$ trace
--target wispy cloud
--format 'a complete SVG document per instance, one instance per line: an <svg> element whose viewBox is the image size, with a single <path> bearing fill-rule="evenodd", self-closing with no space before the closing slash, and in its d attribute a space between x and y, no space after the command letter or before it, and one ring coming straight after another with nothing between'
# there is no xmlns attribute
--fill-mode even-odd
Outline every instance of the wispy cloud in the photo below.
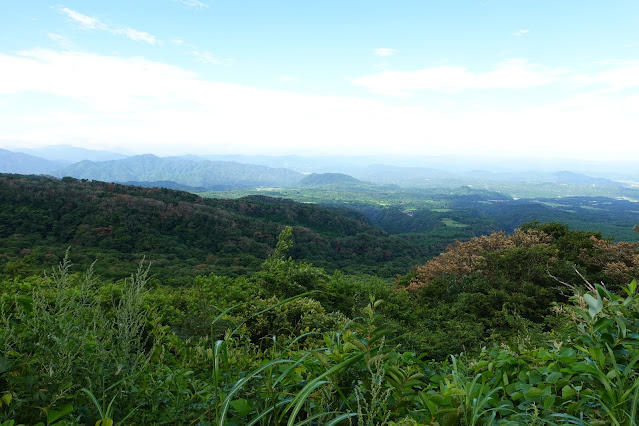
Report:
<svg viewBox="0 0 639 426"><path fill-rule="evenodd" d="M172 0L174 1L182 4L188 7L199 8L207 8L210 6L209 5L198 0Z"/></svg>
<svg viewBox="0 0 639 426"><path fill-rule="evenodd" d="M219 58L214 56L211 52L207 51L203 51L195 48L190 49L190 54L194 57L197 62L208 64L213 64L230 65L232 60Z"/></svg>
<svg viewBox="0 0 639 426"><path fill-rule="evenodd" d="M80 25L84 29L104 29L105 25L103 24L96 18L86 15L80 13L65 7L66 8L60 8L60 12L66 14L68 18Z"/></svg>
<svg viewBox="0 0 639 426"><path fill-rule="evenodd" d="M142 41L153 45L157 43L156 38L152 35L148 33L140 31L130 28L124 28L120 29L114 29L112 33L124 35L128 38L134 41Z"/></svg>
<svg viewBox="0 0 639 426"><path fill-rule="evenodd" d="M170 41L176 45L185 48L188 54L194 58L196 62L210 64L231 65L233 60L226 58L221 58L214 56L211 52L202 49L198 47L179 38L175 38Z"/></svg>
<svg viewBox="0 0 639 426"><path fill-rule="evenodd" d="M521 36L526 34L530 32L530 30L526 29L521 29L512 34L515 36Z"/></svg>
<svg viewBox="0 0 639 426"><path fill-rule="evenodd" d="M498 88L511 89L522 89L541 86L557 81L558 77L563 71L548 69L539 65L531 64L521 59L511 59L501 63L493 70L486 72L472 72L467 67L453 66L440 66L412 71L387 71L358 78L353 80L353 84L366 88L371 91L381 94L396 96L404 96L416 91L427 91L458 92L469 89L494 89Z"/></svg>
<svg viewBox="0 0 639 426"><path fill-rule="evenodd" d="M377 56L379 56L384 57L394 55L392 54L396 53L396 49L388 48L376 48L378 49L374 49L373 53Z"/></svg>
<svg viewBox="0 0 639 426"><path fill-rule="evenodd" d="M148 43L152 45L158 44L156 37L146 32L140 31L132 28L110 25L103 22L98 18L83 14L71 9L62 6L59 11L67 16L72 21L79 25L81 29L88 30L94 30L105 31L113 34L122 35L134 41L140 41Z"/></svg>
<svg viewBox="0 0 639 426"><path fill-rule="evenodd" d="M639 60L632 61L603 61L602 65L613 66L609 69L587 74L576 75L573 80L576 83L581 86L598 85L604 87L604 90L613 91L639 87Z"/></svg>
<svg viewBox="0 0 639 426"><path fill-rule="evenodd" d="M64 36L60 34L54 33L48 33L47 36L48 38L56 43L61 47L65 49L70 49L74 47L72 43Z"/></svg>

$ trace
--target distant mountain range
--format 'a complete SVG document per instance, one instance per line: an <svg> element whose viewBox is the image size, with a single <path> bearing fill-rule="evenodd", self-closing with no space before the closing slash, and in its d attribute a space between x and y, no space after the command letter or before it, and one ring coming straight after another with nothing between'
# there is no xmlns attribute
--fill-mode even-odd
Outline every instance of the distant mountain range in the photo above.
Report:
<svg viewBox="0 0 639 426"><path fill-rule="evenodd" d="M208 160L196 161L179 158L162 158L148 154L113 161L94 162L85 160L64 168L57 172L58 176L69 176L80 179L90 179L111 182L129 182L133 181L144 182L171 181L181 185L218 190L224 190L241 187L282 186L289 186L301 180L305 176L300 173L284 168L270 168L265 166Z"/></svg>
<svg viewBox="0 0 639 426"><path fill-rule="evenodd" d="M25 148L15 149L15 151L39 157L68 165L84 160L97 161L105 161L123 159L129 156L124 154L105 150L93 150L67 145L52 145L39 148Z"/></svg>
<svg viewBox="0 0 639 426"><path fill-rule="evenodd" d="M369 183L419 188L456 188L466 185L491 187L528 182L547 182L572 185L625 186L639 181L639 176L613 174L609 176L593 167L593 174L577 172L584 164L578 163L573 171L550 171L547 167L538 169L524 168L518 170L502 161L495 163L479 162L476 166L487 166L495 168L471 169L462 170L460 165L451 165L452 159L433 158L421 160L422 166L401 166L378 163L376 157L316 157L252 155L188 155L176 157L160 157L150 154L132 156L104 150L92 150L65 145L59 145L33 149L21 148L19 152L0 149L0 173L49 174L60 177L69 176L77 178L188 190L227 190L252 187L331 186L349 187ZM468 165L467 159L461 163ZM421 162L414 159L413 164Z"/></svg>
<svg viewBox="0 0 639 426"><path fill-rule="evenodd" d="M64 166L63 162L53 161L31 155L0 149L0 172L7 173L32 174L50 174Z"/></svg>

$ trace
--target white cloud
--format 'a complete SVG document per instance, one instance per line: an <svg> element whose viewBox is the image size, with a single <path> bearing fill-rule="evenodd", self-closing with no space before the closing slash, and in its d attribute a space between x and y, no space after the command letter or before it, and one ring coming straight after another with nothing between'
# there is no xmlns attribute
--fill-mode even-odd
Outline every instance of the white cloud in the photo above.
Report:
<svg viewBox="0 0 639 426"><path fill-rule="evenodd" d="M77 108L58 109L44 112L0 114L0 139L34 141L62 142L69 139L86 139L105 146L121 145L124 140L142 150L178 152L212 152L219 150L242 152L286 152L294 147L354 154L362 149L358 144L365 141L370 149L378 149L394 138L415 142L425 136L419 128L425 122L420 107L388 107L377 101L345 97L309 95L262 89L205 80L195 73L173 66L138 58L124 58L71 51L36 49L16 55L0 54L0 68L9 72L0 82L0 94L40 93L62 97L79 103Z"/></svg>
<svg viewBox="0 0 639 426"><path fill-rule="evenodd" d="M528 29L521 29L512 34L516 36L521 36L526 34L530 32Z"/></svg>
<svg viewBox="0 0 639 426"><path fill-rule="evenodd" d="M230 65L231 61L228 59L223 59L213 56L210 52L206 51L202 51L196 48L191 48L190 53L198 62L209 64L217 64Z"/></svg>
<svg viewBox="0 0 639 426"><path fill-rule="evenodd" d="M61 47L66 49L70 49L73 48L73 44L64 36L59 34L53 33L48 33L47 36L48 38L56 43Z"/></svg>
<svg viewBox="0 0 639 426"><path fill-rule="evenodd" d="M466 67L454 66L439 66L413 71L386 71L354 79L353 84L366 88L373 92L386 95L401 96L408 95L415 91L428 91L457 92L469 89L494 89L498 88L513 89L522 89L546 85L556 81L561 71L548 69L538 65L530 64L521 59L512 59L503 62L494 69L487 72L471 72Z"/></svg>
<svg viewBox="0 0 639 426"><path fill-rule="evenodd" d="M152 35L148 33L132 29L133 28L123 28L119 29L113 29L112 32L116 34L121 34L134 41L142 41L153 45L157 42L156 38Z"/></svg>
<svg viewBox="0 0 639 426"><path fill-rule="evenodd" d="M373 51L373 52L375 55L384 57L393 55L396 51L395 49L389 48L378 48Z"/></svg>
<svg viewBox="0 0 639 426"><path fill-rule="evenodd" d="M131 28L108 25L97 18L82 14L69 8L66 7L58 9L70 19L79 25L81 29L90 30L96 30L105 31L114 34L123 35L134 41L142 41L154 45L159 42L154 36L148 33Z"/></svg>
<svg viewBox="0 0 639 426"><path fill-rule="evenodd" d="M83 29L105 29L105 26L96 18L85 15L65 7L66 8L60 8L61 12L67 15L68 18L74 21L80 25Z"/></svg>
<svg viewBox="0 0 639 426"><path fill-rule="evenodd" d="M203 50L196 46L183 40L178 38L175 38L170 41L177 46L181 46L187 51L189 55L193 56L197 62L209 64L231 65L233 61L230 59L225 58L221 58L214 56L210 51Z"/></svg>
<svg viewBox="0 0 639 426"><path fill-rule="evenodd" d="M621 63L611 70L602 71L594 75L592 79L595 82L604 84L615 90L619 90L634 87L639 87L639 61L630 61Z"/></svg>
<svg viewBox="0 0 639 426"><path fill-rule="evenodd" d="M207 8L210 6L198 0L173 0L186 6L196 8Z"/></svg>
<svg viewBox="0 0 639 426"><path fill-rule="evenodd" d="M309 95L280 90L267 90L208 80L186 69L140 58L107 56L83 52L34 49L14 55L0 53L0 65L4 78L0 80L0 140L50 144L84 139L88 148L108 148L125 145L135 150L162 154L230 152L243 153L292 153L316 152L339 154L383 153L440 154L462 152L469 155L542 154L586 158L604 158L639 155L639 147L635 142L636 118L639 114L639 98L616 93L614 98L598 92L532 108L477 108L459 102L449 106L425 102L417 106L401 105L396 99L391 103L368 98ZM24 94L32 103L36 95L57 96L65 101L48 107L38 107L29 112L10 106ZM492 88L500 75L489 71L475 86ZM466 79L470 71L463 69L455 79ZM505 86L521 86L516 79ZM9 94L12 102L2 103Z"/></svg>

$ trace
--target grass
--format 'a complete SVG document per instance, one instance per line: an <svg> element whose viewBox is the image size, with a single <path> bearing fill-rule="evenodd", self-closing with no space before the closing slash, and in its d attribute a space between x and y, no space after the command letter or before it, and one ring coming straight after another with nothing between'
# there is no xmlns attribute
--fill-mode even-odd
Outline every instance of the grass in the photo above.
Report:
<svg viewBox="0 0 639 426"><path fill-rule="evenodd" d="M468 225L458 222L450 218L443 218L442 221L447 227L459 228L463 228L468 227Z"/></svg>

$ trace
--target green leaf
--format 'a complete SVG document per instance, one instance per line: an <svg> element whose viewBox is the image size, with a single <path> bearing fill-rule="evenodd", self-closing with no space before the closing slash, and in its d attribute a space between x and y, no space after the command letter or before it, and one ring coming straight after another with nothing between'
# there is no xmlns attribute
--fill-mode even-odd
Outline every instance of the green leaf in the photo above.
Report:
<svg viewBox="0 0 639 426"><path fill-rule="evenodd" d="M247 400L243 398L239 399L231 402L231 406L234 408L237 413L238 417L243 417L249 414L253 409L252 404Z"/></svg>
<svg viewBox="0 0 639 426"><path fill-rule="evenodd" d="M5 358L1 356L0 357L0 374L4 373L10 369L11 365L10 361Z"/></svg>
<svg viewBox="0 0 639 426"><path fill-rule="evenodd" d="M613 324L613 320L609 318L601 317L594 325L594 330L597 331L601 331Z"/></svg>
<svg viewBox="0 0 639 426"><path fill-rule="evenodd" d="M529 373L529 383L532 385L536 385L542 382L542 378L538 371L536 370L531 370Z"/></svg>
<svg viewBox="0 0 639 426"><path fill-rule="evenodd" d="M73 406L69 403L67 403L58 410L49 410L47 413L47 421L49 424L54 422L65 416L73 411Z"/></svg>
<svg viewBox="0 0 639 426"><path fill-rule="evenodd" d="M596 362L602 367L605 363L605 354L602 348L596 347L591 347L587 349L589 353Z"/></svg>
<svg viewBox="0 0 639 426"><path fill-rule="evenodd" d="M544 391L543 390L536 387L532 387L525 392L525 396L527 400L540 397L544 395Z"/></svg>
<svg viewBox="0 0 639 426"><path fill-rule="evenodd" d="M459 425L462 415L463 414L458 411L453 411L455 412L449 412L442 416L442 426L452 426Z"/></svg>
<svg viewBox="0 0 639 426"><path fill-rule="evenodd" d="M627 334L627 328L625 320L623 318L616 316L614 318L616 322L622 337L625 338Z"/></svg>
<svg viewBox="0 0 639 426"><path fill-rule="evenodd" d="M562 378L562 374L559 372L551 372L546 378L546 382L552 384L558 383L557 382L558 380Z"/></svg>
<svg viewBox="0 0 639 426"><path fill-rule="evenodd" d="M600 295L597 292L597 296L596 300L591 294L585 294L583 297L589 308L589 313L592 319L599 313L600 313L603 308L603 301Z"/></svg>
<svg viewBox="0 0 639 426"><path fill-rule="evenodd" d="M562 388L562 398L565 399L569 399L578 393L569 385L567 385Z"/></svg>
<svg viewBox="0 0 639 426"><path fill-rule="evenodd" d="M0 401L4 402L4 404L8 406L11 403L12 399L12 394L9 392L5 394L0 398ZM1 404L0 404L1 407L3 405Z"/></svg>

